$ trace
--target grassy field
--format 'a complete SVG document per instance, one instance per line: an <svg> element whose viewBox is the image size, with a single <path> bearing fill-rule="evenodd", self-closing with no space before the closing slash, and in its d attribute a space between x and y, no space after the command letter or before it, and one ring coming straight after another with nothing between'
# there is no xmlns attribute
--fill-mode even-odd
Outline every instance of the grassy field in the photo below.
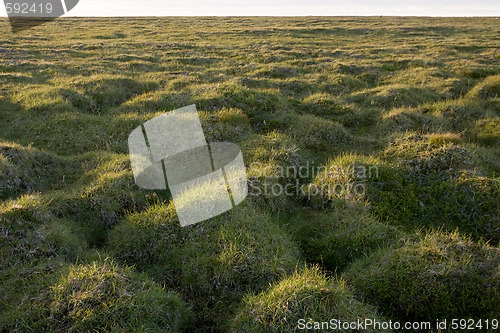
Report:
<svg viewBox="0 0 500 333"><path fill-rule="evenodd" d="M299 318L317 321L362 319L431 321L448 318L498 319L500 310L500 27L498 18L140 18L63 19L14 35L5 18L0 23L0 332L288 332L296 330ZM202 223L181 229L167 192L145 191L135 186L128 156L127 137L132 130L155 115L196 103L208 141L231 141L242 147L251 187L250 196L236 209ZM293 194L267 193L261 189L292 184ZM316 191L328 185L341 187L343 191ZM306 169L302 175L280 171ZM348 170L373 170L366 175Z"/></svg>

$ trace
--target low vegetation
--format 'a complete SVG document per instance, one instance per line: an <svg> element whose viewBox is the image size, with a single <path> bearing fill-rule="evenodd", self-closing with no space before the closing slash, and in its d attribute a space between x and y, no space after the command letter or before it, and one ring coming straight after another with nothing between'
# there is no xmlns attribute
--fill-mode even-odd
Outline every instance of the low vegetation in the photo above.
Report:
<svg viewBox="0 0 500 333"><path fill-rule="evenodd" d="M458 318L499 319L500 168L500 64L496 18L402 18L394 17L340 18L61 18L32 30L11 34L7 19L0 20L0 326L1 332L288 332L297 330L299 319L323 321L331 319L426 320ZM247 166L249 197L233 211L196 225L181 229L168 191L144 191L135 185L128 154L127 139L131 131L156 115L196 103L208 141L229 141L240 145Z"/></svg>
<svg viewBox="0 0 500 333"><path fill-rule="evenodd" d="M457 233L445 233L437 231L422 235L418 235L407 239L405 245L394 250L381 250L353 264L345 273L345 277L366 301L379 306L385 313L401 319L426 320L430 318L476 318L495 317L500 310L500 282L498 278L500 263L500 249L481 242L477 243Z"/></svg>
<svg viewBox="0 0 500 333"><path fill-rule="evenodd" d="M273 285L269 289L258 294L246 296L243 300L241 308L230 324L229 332L292 332L299 331L298 324L301 319L312 326L316 322L328 322L332 319L348 322L356 321L360 318L381 321L376 309L357 300L349 289L344 280L327 278L316 266L299 270L290 276ZM366 332L382 331L378 330L367 329Z"/></svg>

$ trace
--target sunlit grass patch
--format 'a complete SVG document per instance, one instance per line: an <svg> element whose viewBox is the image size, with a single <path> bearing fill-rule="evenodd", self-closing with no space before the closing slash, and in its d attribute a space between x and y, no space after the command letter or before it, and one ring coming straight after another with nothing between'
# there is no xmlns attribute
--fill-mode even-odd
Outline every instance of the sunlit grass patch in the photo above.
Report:
<svg viewBox="0 0 500 333"><path fill-rule="evenodd" d="M109 248L116 258L145 271L156 280L178 288L193 301L199 311L197 320L207 323L219 323L226 318L223 314L246 292L253 290L260 290L271 282L291 272L300 261L300 252L289 236L269 215L255 212L253 205L242 203L234 211L226 213L209 221L181 229L172 204L154 206L144 212L132 215L113 229L109 238Z"/></svg>
<svg viewBox="0 0 500 333"><path fill-rule="evenodd" d="M344 275L350 285L354 286L359 294L370 303L378 305L386 315L401 318L419 320L432 320L451 316L456 317L481 318L493 316L498 313L500 301L499 286L499 274L500 252L498 248L481 242L477 243L455 232L445 233L439 231L409 238L404 246L396 249L384 249L351 265Z"/></svg>
<svg viewBox="0 0 500 333"><path fill-rule="evenodd" d="M16 315L9 314L4 327L16 332L25 330L48 331L82 331L99 330L109 332L125 331L143 332L154 331L177 332L184 331L189 324L191 317L190 307L184 302L179 294L166 290L143 275L139 275L127 267L120 267L110 259L106 259L88 264L71 265L62 267L57 274L53 274L55 280L48 289L40 289L39 295L33 295L31 299L31 308L21 305L26 312L27 317L22 319L20 311Z"/></svg>
<svg viewBox="0 0 500 333"><path fill-rule="evenodd" d="M241 308L234 319L230 323L230 332L289 332L296 331L301 319L304 325L310 321L327 322L331 319L346 321L355 321L359 318L381 319L374 307L364 304L354 297L344 280L334 277L329 279L316 267L299 269L292 275L277 282L268 289L259 294L246 296L243 300ZM366 332L372 332L369 328Z"/></svg>
<svg viewBox="0 0 500 333"><path fill-rule="evenodd" d="M468 95L470 97L487 99L488 98L498 98L500 95L500 75L493 75L487 77L470 91Z"/></svg>

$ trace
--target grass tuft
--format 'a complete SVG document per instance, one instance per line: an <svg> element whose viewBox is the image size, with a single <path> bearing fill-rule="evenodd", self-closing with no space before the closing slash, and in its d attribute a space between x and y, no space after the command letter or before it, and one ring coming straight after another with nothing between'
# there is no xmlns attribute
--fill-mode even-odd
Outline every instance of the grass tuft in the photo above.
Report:
<svg viewBox="0 0 500 333"><path fill-rule="evenodd" d="M328 278L316 267L306 268L297 271L292 275L272 285L269 289L258 294L248 296L244 298L241 308L230 324L230 332L298 332L298 324L300 319L305 320L304 324L310 321L327 322L331 319L335 319L343 321L355 321L359 318L367 318L377 320L381 320L375 309L358 301L346 285L344 280L336 278ZM373 332L369 328L366 332Z"/></svg>
<svg viewBox="0 0 500 333"><path fill-rule="evenodd" d="M366 301L376 305L388 316L416 320L430 320L446 318L494 318L499 312L500 297L499 286L500 249L480 241L476 243L456 232L448 233L437 231L427 234L408 238L404 246L396 249L383 249L351 265L344 275L346 279Z"/></svg>

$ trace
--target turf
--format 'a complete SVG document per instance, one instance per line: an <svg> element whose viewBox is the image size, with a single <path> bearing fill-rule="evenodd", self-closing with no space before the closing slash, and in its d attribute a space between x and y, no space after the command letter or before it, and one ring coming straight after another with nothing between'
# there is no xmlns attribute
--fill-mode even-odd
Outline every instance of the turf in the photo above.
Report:
<svg viewBox="0 0 500 333"><path fill-rule="evenodd" d="M195 18L65 18L13 35L6 19L0 21L0 331L27 332L97 331L102 332L196 331L233 332L289 332L297 329L298 319L328 320L334 315L345 321L363 318L433 321L446 318L495 319L500 305L500 63L498 18L307 17L299 18ZM191 104L197 106L208 141L231 141L241 146L249 178L250 195L237 209L195 226L180 228L168 191L144 191L135 186L126 141L131 130L155 116ZM289 193L274 191L288 185Z"/></svg>

